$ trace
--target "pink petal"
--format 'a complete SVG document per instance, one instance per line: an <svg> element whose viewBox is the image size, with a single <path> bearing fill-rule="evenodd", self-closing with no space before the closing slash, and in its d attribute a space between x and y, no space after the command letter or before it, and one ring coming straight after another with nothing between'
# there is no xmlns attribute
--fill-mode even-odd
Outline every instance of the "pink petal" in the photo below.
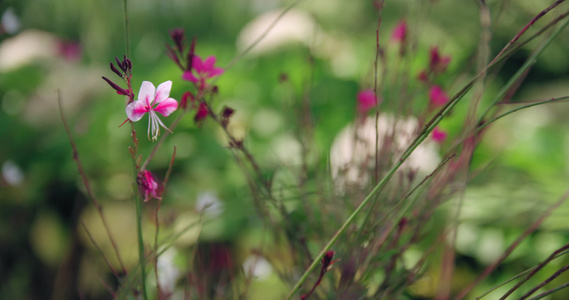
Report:
<svg viewBox="0 0 569 300"><path fill-rule="evenodd" d="M186 71L182 76L182 79L187 80L192 82L196 82L200 81L192 74L194 73L190 71Z"/></svg>
<svg viewBox="0 0 569 300"><path fill-rule="evenodd" d="M203 71L207 72L211 71L214 67L216 59L215 56L209 56L205 61L203 65Z"/></svg>
<svg viewBox="0 0 569 300"><path fill-rule="evenodd" d="M149 106L151 105L154 100L155 96L155 91L156 91L154 86L151 82L147 81L143 81L138 96L138 100L142 100L143 101Z"/></svg>
<svg viewBox="0 0 569 300"><path fill-rule="evenodd" d="M127 105L126 110L127 117L132 121L135 122L141 119L144 114L149 111L149 107L144 101L140 100L131 103Z"/></svg>
<svg viewBox="0 0 569 300"><path fill-rule="evenodd" d="M156 94L155 99L153 104L157 104L164 100L168 98L171 90L172 85L172 81L166 81L158 86L156 90Z"/></svg>
<svg viewBox="0 0 569 300"><path fill-rule="evenodd" d="M209 73L208 78L209 78L220 75L224 72L224 69L216 67L214 67Z"/></svg>
<svg viewBox="0 0 569 300"><path fill-rule="evenodd" d="M192 69L194 69L199 73L203 71L204 69L202 60L198 55L194 55L196 56L193 56L192 65Z"/></svg>
<svg viewBox="0 0 569 300"><path fill-rule="evenodd" d="M161 114L166 117L168 116L177 109L178 105L178 103L175 99L171 98L167 98L158 104L153 110Z"/></svg>

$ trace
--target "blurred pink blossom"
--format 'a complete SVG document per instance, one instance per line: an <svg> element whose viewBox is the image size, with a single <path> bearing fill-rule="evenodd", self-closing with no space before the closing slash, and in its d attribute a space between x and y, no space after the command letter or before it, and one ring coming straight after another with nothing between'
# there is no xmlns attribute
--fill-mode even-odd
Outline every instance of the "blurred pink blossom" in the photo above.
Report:
<svg viewBox="0 0 569 300"><path fill-rule="evenodd" d="M442 90L440 86L435 85L430 88L429 93L429 100L432 105L436 107L445 105L449 100L449 98L446 93Z"/></svg>
<svg viewBox="0 0 569 300"><path fill-rule="evenodd" d="M366 113L376 105L377 103L376 95L372 89L365 89L367 90L360 91L357 96L358 104L358 111L361 113Z"/></svg>
<svg viewBox="0 0 569 300"><path fill-rule="evenodd" d="M431 47L430 52L430 60L429 67L431 72L435 74L444 72L447 68L447 67L451 60L451 56L441 56L439 52L438 47L434 46L436 47Z"/></svg>
<svg viewBox="0 0 569 300"><path fill-rule="evenodd" d="M169 96L172 84L172 81L167 81L161 84L156 89L151 82L144 81L141 86L138 96L138 100L134 101L127 105L126 110L126 114L131 121L135 122L141 119L145 113L149 112L148 136L150 140L150 132L152 132L152 140L156 140L160 133L160 126L169 131L156 114L156 111L166 117L168 116L177 109L178 105L177 101Z"/></svg>
<svg viewBox="0 0 569 300"><path fill-rule="evenodd" d="M216 60L215 56L210 56L203 61L199 56L195 55L192 61L192 69L183 73L182 79L190 81L198 84L198 89L203 90L206 86L206 80L215 76L221 75L224 71L223 69L218 67L214 67Z"/></svg>
<svg viewBox="0 0 569 300"><path fill-rule="evenodd" d="M438 126L434 128L431 134L432 140L439 144L440 144L444 142L447 136L447 132L441 130Z"/></svg>
<svg viewBox="0 0 569 300"><path fill-rule="evenodd" d="M69 61L78 61L81 57L82 53L82 49L81 45L77 42L67 41L63 40L59 40L58 43L58 53L64 58Z"/></svg>
<svg viewBox="0 0 569 300"><path fill-rule="evenodd" d="M407 33L407 25L405 21L406 20L401 20L396 26L393 31L391 37L391 41L395 42L404 43L406 39Z"/></svg>

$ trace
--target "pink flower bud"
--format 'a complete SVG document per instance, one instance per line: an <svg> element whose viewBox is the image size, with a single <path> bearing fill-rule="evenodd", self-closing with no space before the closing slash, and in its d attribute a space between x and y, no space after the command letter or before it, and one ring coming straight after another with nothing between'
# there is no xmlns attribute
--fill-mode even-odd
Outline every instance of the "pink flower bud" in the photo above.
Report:
<svg viewBox="0 0 569 300"><path fill-rule="evenodd" d="M404 43L406 41L407 31L407 25L405 21L406 20L401 20L396 26L393 31L391 37L391 41L400 43Z"/></svg>
<svg viewBox="0 0 569 300"><path fill-rule="evenodd" d="M377 101L376 96L373 90L369 89L361 91L360 91L357 96L358 104L358 111L361 113L366 113L371 109L377 104Z"/></svg>
<svg viewBox="0 0 569 300"><path fill-rule="evenodd" d="M158 182L155 177L151 172L147 170L143 170L138 173L137 183L138 183L140 193L144 198L144 202L146 202L151 198L161 199L161 195L163 188Z"/></svg>
<svg viewBox="0 0 569 300"><path fill-rule="evenodd" d="M440 144L444 142L447 136L447 132L443 131L438 127L438 126L434 128L431 134L431 138L437 143Z"/></svg>

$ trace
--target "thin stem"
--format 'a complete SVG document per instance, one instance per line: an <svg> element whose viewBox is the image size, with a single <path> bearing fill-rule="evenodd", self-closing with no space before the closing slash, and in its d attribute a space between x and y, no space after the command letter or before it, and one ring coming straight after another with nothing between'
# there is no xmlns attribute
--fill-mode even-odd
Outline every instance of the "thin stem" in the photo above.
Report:
<svg viewBox="0 0 569 300"><path fill-rule="evenodd" d="M105 217L103 213L102 207L96 198L91 188L89 181L80 161L79 154L68 124L62 107L61 98L61 93L58 89L58 104L60 116L62 121L70 143L72 148L73 154L73 158L76 164L79 173L82 179L84 185L87 192L87 196L92 203L95 207L103 224L106 233L110 241L118 261L122 269L122 272L126 274L127 272L120 255L118 249L118 247L112 235L109 227Z"/></svg>
<svg viewBox="0 0 569 300"><path fill-rule="evenodd" d="M484 279L508 257L526 237L537 229L545 220L548 216L564 202L569 198L569 190L567 190L563 196L555 203L549 207L547 211L541 215L539 219L534 222L531 226L514 241L494 263L486 268L480 275L457 295L454 299L462 299L476 286Z"/></svg>
<svg viewBox="0 0 569 300"><path fill-rule="evenodd" d="M538 290L543 287L568 270L569 270L569 264L562 267L552 275L549 277L544 281L536 286L521 297L520 296L520 300L523 300L530 296Z"/></svg>
<svg viewBox="0 0 569 300"><path fill-rule="evenodd" d="M133 172L135 180L132 184L133 191L136 210L137 233L138 247L139 260L139 264L141 268L141 279L143 299L147 300L148 298L146 290L146 261L144 247L144 243L142 231L142 202L136 180L138 174L135 156L132 159L132 164ZM135 133L133 123L130 121L133 134Z"/></svg>
<svg viewBox="0 0 569 300"><path fill-rule="evenodd" d="M491 104L487 108L481 116L478 123L482 120L497 103L503 98L513 85L517 82L518 78L526 72L530 66L534 64L536 59L538 55L542 53L545 48L556 38L559 33L564 30L567 25L569 25L569 18L556 29L536 51L532 54L520 68L510 79L506 84L500 91L496 96Z"/></svg>
<svg viewBox="0 0 569 300"><path fill-rule="evenodd" d="M127 0L123 0L124 20L124 24L125 32L124 30L125 36L125 50L127 57L130 57L130 46L129 27L129 23L127 7Z"/></svg>
<svg viewBox="0 0 569 300"><path fill-rule="evenodd" d="M550 103L559 102L565 100L569 100L569 96L562 96L564 97L553 98L546 100L541 100L535 101L529 104L527 104L511 110L507 112L493 118L487 121L476 129L476 133L480 131L490 124L506 116L521 110L536 106Z"/></svg>
<svg viewBox="0 0 569 300"><path fill-rule="evenodd" d="M535 300L544 298L544 297L554 293L565 288L569 287L569 282L549 290L538 295L529 299L530 300Z"/></svg>
<svg viewBox="0 0 569 300"><path fill-rule="evenodd" d="M534 17L510 42L504 47L498 55L497 58L501 55L515 43L529 28L531 26L547 13L560 4L566 0L558 0L547 8Z"/></svg>
<svg viewBox="0 0 569 300"><path fill-rule="evenodd" d="M521 280L519 282L500 298L501 299L505 299L517 289L526 282L545 266L548 263L554 259L561 253L562 253L568 249L569 249L569 244L567 244L554 252L543 262L538 265L525 277Z"/></svg>

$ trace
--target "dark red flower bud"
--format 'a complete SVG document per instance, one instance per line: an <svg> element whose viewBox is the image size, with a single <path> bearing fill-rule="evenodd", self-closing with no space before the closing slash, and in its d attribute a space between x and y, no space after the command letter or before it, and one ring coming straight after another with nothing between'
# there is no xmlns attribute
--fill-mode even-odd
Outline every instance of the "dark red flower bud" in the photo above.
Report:
<svg viewBox="0 0 569 300"><path fill-rule="evenodd" d="M180 104L181 108L185 110L187 107L188 99L189 99L191 104L193 105L195 98L193 94L190 92L188 91L184 93L180 101Z"/></svg>
<svg viewBox="0 0 569 300"><path fill-rule="evenodd" d="M200 103L196 114L194 120L197 124L198 123L202 121L208 116L209 112L206 104L202 102L203 103Z"/></svg>
<svg viewBox="0 0 569 300"><path fill-rule="evenodd" d="M132 62L130 59L126 58L125 57L125 62L127 65L127 69L130 73L131 72L133 67Z"/></svg>
<svg viewBox="0 0 569 300"><path fill-rule="evenodd" d="M184 32L183 29L179 28L175 28L177 29L174 29L169 32L170 36L175 44L178 51L178 52L182 53L183 51Z"/></svg>
<svg viewBox="0 0 569 300"><path fill-rule="evenodd" d="M117 91L117 93L118 93L122 95L129 95L129 92L126 90L122 88L107 78L103 76L102 79L106 81L111 87Z"/></svg>
<svg viewBox="0 0 569 300"><path fill-rule="evenodd" d="M120 77L122 78L123 76L123 74L116 68L112 62L111 61L110 66L111 70Z"/></svg>
<svg viewBox="0 0 569 300"><path fill-rule="evenodd" d="M231 108L226 106L226 107L223 108L221 115L221 125L225 128L226 128L229 122L230 118L233 114L235 112L234 109Z"/></svg>
<svg viewBox="0 0 569 300"><path fill-rule="evenodd" d="M195 53L195 48L196 40L195 35L190 46L190 49L187 55L187 67L186 71L191 71L192 69L193 60Z"/></svg>
<svg viewBox="0 0 569 300"><path fill-rule="evenodd" d="M124 72L126 72L126 68L124 64L117 58L119 57L115 57L115 60L119 68Z"/></svg>

